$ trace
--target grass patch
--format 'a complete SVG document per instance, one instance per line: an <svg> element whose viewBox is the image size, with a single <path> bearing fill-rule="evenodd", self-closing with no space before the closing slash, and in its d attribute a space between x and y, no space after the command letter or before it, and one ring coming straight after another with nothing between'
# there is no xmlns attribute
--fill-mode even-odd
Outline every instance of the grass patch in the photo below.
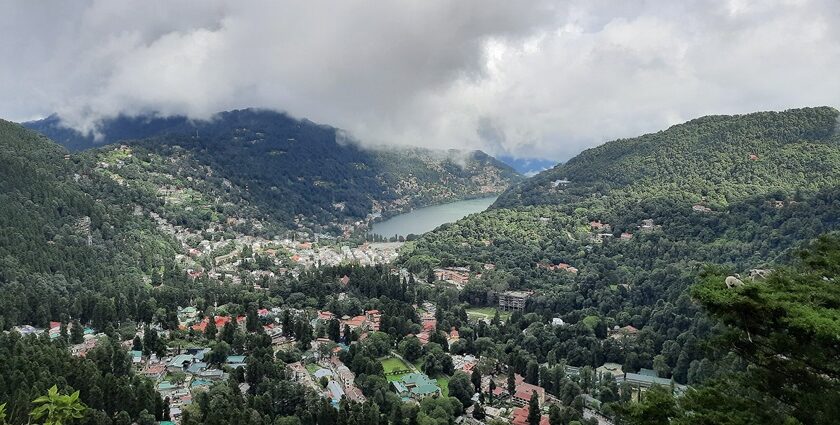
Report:
<svg viewBox="0 0 840 425"><path fill-rule="evenodd" d="M404 362L398 358L394 357L388 357L379 361L382 364L386 379L390 382L397 381L407 373L397 374L389 374L397 371L411 370L411 367Z"/></svg>
<svg viewBox="0 0 840 425"><path fill-rule="evenodd" d="M316 371L320 369L320 368L317 364L311 363L305 366L307 370L310 374L314 374Z"/></svg>
<svg viewBox="0 0 840 425"><path fill-rule="evenodd" d="M491 321L497 311L497 309L493 307L475 307L473 308L465 309L469 319L480 320L485 319ZM511 317L511 312L505 311L499 311L500 318L502 321L506 321Z"/></svg>
<svg viewBox="0 0 840 425"><path fill-rule="evenodd" d="M448 383L450 379L450 377L443 375L440 376L435 378L434 378L437 383L438 387L441 389L441 393L443 397L447 397L449 396L448 389Z"/></svg>

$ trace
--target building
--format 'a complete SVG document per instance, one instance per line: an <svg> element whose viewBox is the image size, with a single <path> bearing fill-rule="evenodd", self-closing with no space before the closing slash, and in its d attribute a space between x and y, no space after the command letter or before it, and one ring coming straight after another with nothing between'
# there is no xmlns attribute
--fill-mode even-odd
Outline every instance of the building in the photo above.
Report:
<svg viewBox="0 0 840 425"><path fill-rule="evenodd" d="M427 396L440 395L441 391L436 382L423 373L411 373L401 377L399 381L391 382L397 393L403 400L413 399L418 400Z"/></svg>
<svg viewBox="0 0 840 425"><path fill-rule="evenodd" d="M611 375L617 379L624 376L624 373L622 369L622 365L615 363L605 363L597 368L596 369L596 376L600 378L607 374Z"/></svg>
<svg viewBox="0 0 840 425"><path fill-rule="evenodd" d="M524 382L524 378L520 375L516 373L515 378L516 385L514 394L512 394L512 401L515 403L523 406L529 403L533 393L536 393L538 398L539 404L542 405L545 401L545 391L542 387Z"/></svg>
<svg viewBox="0 0 840 425"><path fill-rule="evenodd" d="M194 356L189 354L180 354L177 355L169 361L166 367L167 371L172 372L182 372L186 371L189 366L194 362Z"/></svg>
<svg viewBox="0 0 840 425"><path fill-rule="evenodd" d="M625 382L633 386L643 388L648 388L655 385L672 388L675 393L680 394L684 393L687 389L687 386L674 383L671 379L658 377L655 371L643 368L637 373L626 373L616 379L617 383Z"/></svg>
<svg viewBox="0 0 840 425"><path fill-rule="evenodd" d="M511 424L516 425L528 425L529 406L524 406L514 409L511 415ZM546 415L541 415L540 421L540 425L549 425L549 417Z"/></svg>
<svg viewBox="0 0 840 425"><path fill-rule="evenodd" d="M506 291L498 295L498 304L501 309L507 311L522 311L524 308L527 300L532 294L532 292L524 291Z"/></svg>
<svg viewBox="0 0 840 425"><path fill-rule="evenodd" d="M565 326L566 324L563 319L558 317L559 318L553 318L552 321L552 326Z"/></svg>
<svg viewBox="0 0 840 425"><path fill-rule="evenodd" d="M300 362L290 363L291 364L286 365L286 369L290 380L297 382L301 382L309 375L304 365Z"/></svg>

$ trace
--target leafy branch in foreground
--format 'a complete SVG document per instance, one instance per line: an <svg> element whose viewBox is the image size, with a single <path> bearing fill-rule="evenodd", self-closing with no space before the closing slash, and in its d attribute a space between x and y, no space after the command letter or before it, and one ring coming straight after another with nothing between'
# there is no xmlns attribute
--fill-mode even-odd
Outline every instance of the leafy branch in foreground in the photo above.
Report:
<svg viewBox="0 0 840 425"><path fill-rule="evenodd" d="M83 418L86 407L79 399L79 391L66 395L59 394L57 386L53 385L48 391L47 395L36 398L32 403L40 405L33 409L30 414L34 420L40 420L45 417L44 425L61 425L66 424L73 419Z"/></svg>

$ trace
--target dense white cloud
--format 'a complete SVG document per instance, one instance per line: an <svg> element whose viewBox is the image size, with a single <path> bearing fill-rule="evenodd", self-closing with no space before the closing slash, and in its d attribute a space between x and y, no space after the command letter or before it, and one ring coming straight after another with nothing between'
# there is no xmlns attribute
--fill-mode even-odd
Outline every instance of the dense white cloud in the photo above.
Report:
<svg viewBox="0 0 840 425"><path fill-rule="evenodd" d="M197 1L144 2L103 0L86 2L0 2L0 53L5 60L0 69L0 117L22 120L57 112L73 125L88 130L103 116L149 112L207 117L216 111L253 106L272 108L343 128L364 142L484 149L491 153L564 159L583 149L613 138L633 136L705 114L734 113L840 103L840 2L835 0L625 1L581 0L564 2L452 1L251 2Z"/></svg>

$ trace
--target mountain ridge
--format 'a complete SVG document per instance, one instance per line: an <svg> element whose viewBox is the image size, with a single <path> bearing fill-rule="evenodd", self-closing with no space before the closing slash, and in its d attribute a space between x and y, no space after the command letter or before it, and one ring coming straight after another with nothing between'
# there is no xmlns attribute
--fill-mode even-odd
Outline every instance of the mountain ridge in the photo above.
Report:
<svg viewBox="0 0 840 425"><path fill-rule="evenodd" d="M122 116L100 123L101 143L111 145L117 143L139 147L159 155L175 147L186 149L197 162L240 187L247 187L252 197L276 219L292 225L299 214L321 223L364 219L374 212L393 213L417 207L492 194L497 194L522 177L507 165L480 151L455 151L439 152L421 148L401 149L368 149L356 143L346 143L339 129L305 120L297 120L284 113L257 109L244 109L218 113L211 120L191 120L185 117ZM57 140L73 150L94 145L94 136L62 127L57 116L43 120L26 123L28 127Z"/></svg>

